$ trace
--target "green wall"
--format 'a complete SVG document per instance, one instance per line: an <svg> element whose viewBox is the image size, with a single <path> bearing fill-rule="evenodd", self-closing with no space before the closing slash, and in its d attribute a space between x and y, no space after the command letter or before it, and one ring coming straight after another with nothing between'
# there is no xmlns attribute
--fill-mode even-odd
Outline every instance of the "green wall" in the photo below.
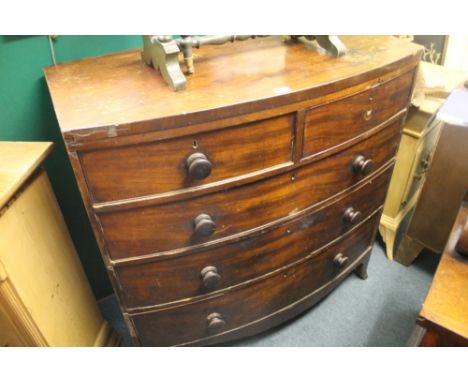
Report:
<svg viewBox="0 0 468 382"><path fill-rule="evenodd" d="M43 74L43 68L53 64L47 36L0 36L0 140L13 141L53 141L55 145L54 152L46 162L46 166L51 182L82 263L96 297L101 298L113 292L111 287L78 190L66 153ZM54 42L57 63L134 48L143 46L141 36L59 36Z"/></svg>

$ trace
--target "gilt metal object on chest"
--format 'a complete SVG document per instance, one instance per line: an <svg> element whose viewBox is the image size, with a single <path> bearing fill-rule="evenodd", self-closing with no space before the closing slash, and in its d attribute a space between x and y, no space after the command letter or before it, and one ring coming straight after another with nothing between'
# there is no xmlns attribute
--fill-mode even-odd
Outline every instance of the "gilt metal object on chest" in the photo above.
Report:
<svg viewBox="0 0 468 382"><path fill-rule="evenodd" d="M185 68L185 74L193 74L195 70L194 65L193 48L199 48L205 45L220 45L230 42L241 41L269 36L253 35L218 35L201 37L183 36L176 40L172 36L164 35L143 36L144 46L142 57L145 63L152 66L160 71L165 81L173 90L178 91L186 88L187 81L179 61L179 54L183 53L183 61ZM312 45L314 41L326 52L336 57L343 56L346 52L346 47L341 41L338 36L326 35L307 35L303 36L289 36L284 38L294 41L299 41L308 46Z"/></svg>

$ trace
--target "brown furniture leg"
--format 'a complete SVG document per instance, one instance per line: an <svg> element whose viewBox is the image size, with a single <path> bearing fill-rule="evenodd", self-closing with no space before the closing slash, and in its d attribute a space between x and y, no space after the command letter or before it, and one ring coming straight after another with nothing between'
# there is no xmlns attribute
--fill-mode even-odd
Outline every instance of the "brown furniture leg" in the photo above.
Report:
<svg viewBox="0 0 468 382"><path fill-rule="evenodd" d="M364 258L362 263L356 267L355 272L356 275L360 278L364 280L365 280L368 278L367 269L370 258L370 254Z"/></svg>
<svg viewBox="0 0 468 382"><path fill-rule="evenodd" d="M410 237L405 235L401 242L401 243L395 257L395 260L404 265L409 266L416 258L422 250L424 246Z"/></svg>

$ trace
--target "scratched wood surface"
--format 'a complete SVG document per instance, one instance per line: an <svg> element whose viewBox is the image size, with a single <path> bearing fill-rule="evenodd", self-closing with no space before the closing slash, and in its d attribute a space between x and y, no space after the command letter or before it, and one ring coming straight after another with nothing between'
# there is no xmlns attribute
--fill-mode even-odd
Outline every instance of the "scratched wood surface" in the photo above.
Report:
<svg viewBox="0 0 468 382"><path fill-rule="evenodd" d="M303 156L308 156L321 152L348 140L385 121L393 115L406 107L412 87L412 78L414 72L410 71L381 85L351 97L342 99L307 111L305 121Z"/></svg>
<svg viewBox="0 0 468 382"><path fill-rule="evenodd" d="M366 177L353 170L353 161L360 154L373 161L375 171L392 160L397 150L402 122L397 121L373 136L338 154L300 168L292 173L287 173L223 192L218 192L191 199L161 205L100 214L99 218L110 255L114 259L144 255L197 245L209 242L259 227L284 217L293 216L306 208L322 201L354 185ZM208 214L216 224L216 228L210 236L196 235L194 231L194 218L202 213Z"/></svg>
<svg viewBox="0 0 468 382"><path fill-rule="evenodd" d="M348 266L352 265L366 250L371 244L374 228L372 224L366 224L351 233L336 244L331 246L319 254L312 254L309 258L305 257L296 265L277 270L276 274L263 280L236 291L212 297L204 301L170 309L166 309L154 313L150 311L132 316L138 331L141 335L143 345L159 345L163 346L173 344L174 338L181 343L193 341L236 328L288 307L291 303L307 296L310 292L331 281L344 270L334 264L333 260L338 253L342 253L349 258ZM219 313L226 323L221 330L210 330L206 318L213 312Z"/></svg>
<svg viewBox="0 0 468 382"><path fill-rule="evenodd" d="M194 51L197 74L189 77L186 90L174 94L162 79L159 73L142 62L139 50L71 62L46 68L45 73L60 126L64 133L85 129L81 138L76 133L76 139L86 140L94 128L109 127L104 134L123 135L150 129L164 129L166 123L193 124L208 119L199 112L216 110L220 118L227 115L237 115L324 95L359 83L367 79L407 65L414 66L419 60L419 49L413 44L388 36L343 36L343 41L349 49L349 53L337 59L331 56L315 53L300 43L286 44L277 36L221 46L207 46ZM68 91L73 86L73 92Z"/></svg>
<svg viewBox="0 0 468 382"><path fill-rule="evenodd" d="M141 62L138 50L62 64L45 70L48 85L79 187L112 282L122 304L123 314L135 343L146 345L213 344L257 333L293 317L319 301L353 271L365 279L368 260L409 101L415 73L421 51L417 46L388 36L344 36L350 54L338 59L312 51L300 44L286 44L273 37L218 47L212 46L196 51L196 73L188 79L187 90L175 93L162 80L158 72ZM188 179L187 159L192 153L203 154L212 162L212 172L202 180ZM207 213L216 227L205 236L195 234L195 216ZM353 225L344 224L344 212L351 206L362 213ZM368 172L355 169L357 157L374 164ZM208 266L211 282L202 274Z"/></svg>
<svg viewBox="0 0 468 382"><path fill-rule="evenodd" d="M161 142L149 142L135 145L82 153L81 160L93 197L97 201L117 200L189 188L263 170L289 162L292 158L292 143L294 123L294 115L287 115L217 131L190 135ZM188 156L195 152L202 152L213 165L209 177L201 180L193 179L187 175L186 162ZM117 177L119 182L112 181Z"/></svg>
<svg viewBox="0 0 468 382"><path fill-rule="evenodd" d="M306 254L314 251L350 230L357 224L367 220L373 214L377 213L385 196L392 169L390 166L376 178L371 178L362 186L335 202L313 211L307 215L273 228L270 232L262 232L246 240L236 241L229 244L213 247L208 249L176 256L171 255L154 258L144 262L131 262L116 266L115 270L119 281L123 288L124 302L128 308L166 303L189 297L202 296L208 293L225 289L249 280L298 260ZM214 287L204 285L200 276L201 270L208 266L215 266L220 276L220 282ZM361 213L360 219L356 223L347 222L343 216L349 207Z"/></svg>

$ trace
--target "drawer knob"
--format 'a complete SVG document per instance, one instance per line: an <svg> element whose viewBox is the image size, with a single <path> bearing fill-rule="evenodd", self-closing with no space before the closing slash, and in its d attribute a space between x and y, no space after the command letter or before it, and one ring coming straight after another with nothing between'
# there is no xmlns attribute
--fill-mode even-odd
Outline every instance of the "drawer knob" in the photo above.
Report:
<svg viewBox="0 0 468 382"><path fill-rule="evenodd" d="M348 207L350 208L347 208L344 214L344 219L346 223L352 224L352 225L356 223L360 220L362 215L360 211L356 211L353 207Z"/></svg>
<svg viewBox="0 0 468 382"><path fill-rule="evenodd" d="M341 253L340 253L336 255L333 260L336 265L341 268L341 267L345 266L348 262L348 257L345 256Z"/></svg>
<svg viewBox="0 0 468 382"><path fill-rule="evenodd" d="M202 153L193 153L188 157L186 161L186 165L189 177L197 180L201 180L209 176L212 170L212 166L211 162L207 159L206 155Z"/></svg>
<svg viewBox="0 0 468 382"><path fill-rule="evenodd" d="M213 234L215 230L216 226L215 222L213 220L210 215L206 214L199 214L194 220L194 231L197 236L209 236Z"/></svg>
<svg viewBox="0 0 468 382"><path fill-rule="evenodd" d="M373 166L373 162L371 159L367 159L362 155L358 155L354 161L353 164L353 168L355 172L360 173L364 175L368 175L372 170Z"/></svg>
<svg viewBox="0 0 468 382"><path fill-rule="evenodd" d="M204 286L209 289L213 289L217 287L219 285L221 278L216 267L212 266L208 266L204 268L200 272Z"/></svg>
<svg viewBox="0 0 468 382"><path fill-rule="evenodd" d="M212 313L207 316L208 331L211 333L218 332L223 329L225 325L225 321L223 320L221 315L218 313Z"/></svg>

